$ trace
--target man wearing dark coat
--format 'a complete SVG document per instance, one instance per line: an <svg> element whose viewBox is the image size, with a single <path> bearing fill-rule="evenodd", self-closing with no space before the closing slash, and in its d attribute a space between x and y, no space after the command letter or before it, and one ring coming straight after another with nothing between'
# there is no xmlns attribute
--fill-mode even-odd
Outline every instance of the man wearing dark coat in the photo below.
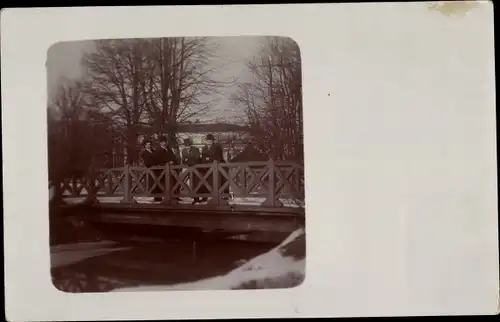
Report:
<svg viewBox="0 0 500 322"><path fill-rule="evenodd" d="M202 163L211 163L215 161L220 162L225 162L223 155L223 149L220 143L216 143L213 135L209 133L206 137L206 144L203 146L201 154L202 154ZM212 187L212 189L218 189L226 182L226 178L221 174L219 172L219 181L220 187ZM209 183L213 183L213 178L212 173L207 180ZM229 189L225 188L223 193L229 193ZM226 200L226 197L222 198Z"/></svg>
<svg viewBox="0 0 500 322"><path fill-rule="evenodd" d="M144 166L149 168L154 166L156 165L156 161L154 151L152 148L152 144L151 140L146 140L143 142L144 146L144 147L140 154L141 159Z"/></svg>
<svg viewBox="0 0 500 322"><path fill-rule="evenodd" d="M157 165L157 161L156 154L152 147L152 142L148 139L143 142L144 146L144 148L140 153L140 158L142 162L145 167L149 168L153 167ZM147 185L145 188L149 191L153 185L154 183L154 179L152 175L148 174L146 178ZM157 201L161 200L161 198L155 197L154 200ZM158 193L156 188L153 192L154 193Z"/></svg>
<svg viewBox="0 0 500 322"><path fill-rule="evenodd" d="M181 153L182 159L182 163L187 165L189 167L193 166L200 163L201 159L200 152L198 148L192 146L191 138L186 138L184 141L184 147ZM190 188L194 190L200 181L199 178L194 174L190 183ZM192 203L193 205L201 201L202 199L198 197L194 197Z"/></svg>
<svg viewBox="0 0 500 322"><path fill-rule="evenodd" d="M173 165L177 165L177 158L173 151L167 144L167 138L163 136L159 136L159 147L156 152L156 157L158 165L163 166L167 164ZM169 173L170 177L170 187L165 187L170 190L175 183L175 177ZM156 170L156 176L160 176L162 171L163 170ZM156 193L162 193L161 188L158 188ZM177 193L178 188L177 190L173 193ZM165 182L164 179L161 181ZM176 199L179 200L178 196Z"/></svg>

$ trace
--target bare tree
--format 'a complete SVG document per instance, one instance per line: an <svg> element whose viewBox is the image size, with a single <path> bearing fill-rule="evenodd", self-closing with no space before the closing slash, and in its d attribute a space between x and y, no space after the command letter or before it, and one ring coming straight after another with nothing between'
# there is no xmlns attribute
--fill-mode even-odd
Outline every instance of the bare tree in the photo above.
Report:
<svg viewBox="0 0 500 322"><path fill-rule="evenodd" d="M90 98L89 104L95 106L111 117L127 142L128 163L135 161L131 158L137 156L137 140L141 131L146 128L156 132L167 133L171 144L176 144L177 125L212 108L218 101L218 90L230 83L214 79L214 74L220 66L213 66L211 59L216 55L217 46L207 38L197 37L193 38L172 38L113 40L96 41L96 52L84 56L84 64L88 70L87 92Z"/></svg>
<svg viewBox="0 0 500 322"><path fill-rule="evenodd" d="M179 38L162 38L149 40L148 61L148 67L151 72L146 86L147 110L156 131L167 133L170 143L176 145L176 135L179 123L185 122L194 117L202 115L215 106L219 99L218 93L220 89L230 84L231 81L216 80L215 74L221 67L213 64L213 59L216 55L218 48L216 43L205 37L196 37L190 38L183 37Z"/></svg>
<svg viewBox="0 0 500 322"><path fill-rule="evenodd" d="M82 62L87 68L86 92L89 97L89 104L108 116L113 122L116 129L120 132L126 143L127 161L130 164L134 163L137 152L137 139L141 128L141 124L145 119L145 88L150 71L148 67L146 58L143 54L143 50L147 45L142 40L102 40L96 41L96 51L85 55Z"/></svg>
<svg viewBox="0 0 500 322"><path fill-rule="evenodd" d="M257 140L259 147L274 158L299 160L303 160L303 146L302 93L300 52L296 43L289 38L271 37L266 43L258 55L248 62L247 67L252 76L252 81L239 84L237 92L232 95L233 102L245 111L247 122Z"/></svg>

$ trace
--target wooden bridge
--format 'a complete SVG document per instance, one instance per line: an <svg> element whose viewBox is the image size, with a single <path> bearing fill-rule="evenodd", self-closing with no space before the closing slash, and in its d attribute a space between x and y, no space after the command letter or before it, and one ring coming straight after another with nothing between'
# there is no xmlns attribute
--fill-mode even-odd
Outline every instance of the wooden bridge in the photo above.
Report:
<svg viewBox="0 0 500 322"><path fill-rule="evenodd" d="M304 225L304 170L303 165L292 162L270 160L266 162L210 163L192 166L180 165L169 165L147 168L127 165L117 168L91 170L83 177L66 178L53 186L53 201L62 201L65 205L61 208L83 209L87 217L96 222L103 223L190 227L204 230L237 233L246 233L255 231L288 233ZM205 198L208 202L192 205L193 198ZM155 197L162 200L158 202L152 201Z"/></svg>

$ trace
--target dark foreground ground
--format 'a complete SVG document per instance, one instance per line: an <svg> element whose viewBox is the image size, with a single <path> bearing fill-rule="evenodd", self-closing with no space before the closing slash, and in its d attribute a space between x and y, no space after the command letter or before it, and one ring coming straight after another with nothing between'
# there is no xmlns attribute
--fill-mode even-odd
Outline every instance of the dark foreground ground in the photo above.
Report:
<svg viewBox="0 0 500 322"><path fill-rule="evenodd" d="M53 283L58 289L67 292L104 292L123 287L151 285L165 285L196 281L202 279L225 274L244 262L275 247L278 243L263 242L259 243L228 239L223 234L203 233L199 231L177 228L164 229L147 226L140 227L127 225L99 226L86 224L74 219L57 220L51 219L51 248L56 249L59 244L71 244L103 240L116 242L111 246L97 246L107 248L122 248L117 251L87 258L77 262L51 268ZM61 252L51 257L72 256L77 253L81 254L90 251L95 251L96 247L88 249Z"/></svg>

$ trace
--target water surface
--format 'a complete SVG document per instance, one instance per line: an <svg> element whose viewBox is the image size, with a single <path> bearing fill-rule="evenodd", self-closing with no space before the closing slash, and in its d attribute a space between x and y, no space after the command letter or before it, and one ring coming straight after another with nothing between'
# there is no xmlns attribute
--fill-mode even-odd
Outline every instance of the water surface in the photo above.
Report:
<svg viewBox="0 0 500 322"><path fill-rule="evenodd" d="M259 243L223 238L221 234L211 234L189 229L120 225L114 224L110 226L79 226L70 228L66 225L63 241L68 246L52 245L52 271L53 281L58 289L68 292L98 292L109 291L121 287L167 285L190 282L226 274L243 262L268 251L277 245L277 243ZM88 241L106 240L106 243L88 243Z"/></svg>

